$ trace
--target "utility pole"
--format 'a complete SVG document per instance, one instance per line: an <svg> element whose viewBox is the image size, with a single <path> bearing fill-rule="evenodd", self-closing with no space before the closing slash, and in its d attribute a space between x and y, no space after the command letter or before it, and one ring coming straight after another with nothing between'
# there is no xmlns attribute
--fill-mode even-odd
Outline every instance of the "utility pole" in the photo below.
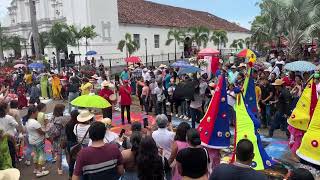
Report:
<svg viewBox="0 0 320 180"><path fill-rule="evenodd" d="M37 23L36 10L35 0L29 0L29 4L30 16L32 31L33 41L35 50L35 54L36 60L40 60L41 56L40 49L40 40L38 27Z"/></svg>

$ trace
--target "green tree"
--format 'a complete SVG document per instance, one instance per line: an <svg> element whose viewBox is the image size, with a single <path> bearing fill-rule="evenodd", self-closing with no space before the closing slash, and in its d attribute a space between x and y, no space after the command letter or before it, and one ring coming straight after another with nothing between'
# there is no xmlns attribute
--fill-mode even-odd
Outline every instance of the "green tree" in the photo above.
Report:
<svg viewBox="0 0 320 180"><path fill-rule="evenodd" d="M193 27L189 29L189 31L191 34L191 40L195 42L197 45L198 50L200 50L201 46L206 47L209 40L209 32L210 32L208 28L201 26L197 27Z"/></svg>
<svg viewBox="0 0 320 180"><path fill-rule="evenodd" d="M223 30L216 30L214 31L213 32L213 33L210 39L214 44L214 45L218 47L218 50L220 50L223 45L225 47L227 42L228 42L227 32Z"/></svg>
<svg viewBox="0 0 320 180"><path fill-rule="evenodd" d="M49 32L42 32L39 34L40 40L40 45L41 53L44 54L44 50L50 43L50 41Z"/></svg>
<svg viewBox="0 0 320 180"><path fill-rule="evenodd" d="M251 40L252 42L251 37L247 37L247 39L246 37L244 41L245 43L247 49L248 47L248 50L251 46Z"/></svg>
<svg viewBox="0 0 320 180"><path fill-rule="evenodd" d="M168 46L173 42L174 42L175 54L175 60L177 59L176 52L176 45L184 42L185 36L185 31L181 29L171 29L168 33L168 35L167 33L168 38L166 42L166 46Z"/></svg>
<svg viewBox="0 0 320 180"><path fill-rule="evenodd" d="M120 40L118 44L118 48L122 53L125 48L126 50L126 56L129 57L136 51L140 48L139 47L137 43L132 39L132 35L130 33L126 33L125 35L125 39L124 40Z"/></svg>
<svg viewBox="0 0 320 180"><path fill-rule="evenodd" d="M241 49L243 49L244 41L243 39L238 39L234 40L230 46L231 48L235 48L236 50Z"/></svg>
<svg viewBox="0 0 320 180"><path fill-rule="evenodd" d="M79 30L76 26L72 25L71 24L70 29L74 36L78 50L78 54L82 54L80 52L80 40L83 38L81 29Z"/></svg>
<svg viewBox="0 0 320 180"><path fill-rule="evenodd" d="M86 48L86 52L89 50L87 50L89 43L88 45L88 40L91 39L95 39L93 38L97 37L97 33L95 31L95 26L93 25L89 26L86 26L82 28L80 33L83 39L84 37L85 39Z"/></svg>
<svg viewBox="0 0 320 180"><path fill-rule="evenodd" d="M10 49L14 51L14 55L16 58L21 57L21 38L19 36L15 35L11 36L9 36L7 40L7 42L6 49Z"/></svg>
<svg viewBox="0 0 320 180"><path fill-rule="evenodd" d="M70 29L68 25L64 23L55 23L52 27L49 33L50 41L50 43L54 46L56 50L56 54L58 62L58 68L60 71L60 60L59 53L62 49L64 51L66 50L68 45L74 46L76 44L74 36Z"/></svg>
<svg viewBox="0 0 320 180"><path fill-rule="evenodd" d="M3 61L4 59L4 54L3 52L5 48L7 41L7 37L4 33L4 29L1 25L0 23L0 61Z"/></svg>

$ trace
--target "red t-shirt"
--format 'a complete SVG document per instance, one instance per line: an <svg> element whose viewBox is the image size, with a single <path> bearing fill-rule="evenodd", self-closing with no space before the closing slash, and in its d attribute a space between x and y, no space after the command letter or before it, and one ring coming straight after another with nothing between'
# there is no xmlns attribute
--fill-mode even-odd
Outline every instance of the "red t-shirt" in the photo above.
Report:
<svg viewBox="0 0 320 180"><path fill-rule="evenodd" d="M131 87L129 86L121 86L119 89L119 94L121 98L120 99L120 105L131 105L132 101L131 96Z"/></svg>
<svg viewBox="0 0 320 180"><path fill-rule="evenodd" d="M108 89L101 89L99 92L99 96L100 96L104 98L108 101L110 102L110 98L109 100L110 95L114 94L112 90Z"/></svg>

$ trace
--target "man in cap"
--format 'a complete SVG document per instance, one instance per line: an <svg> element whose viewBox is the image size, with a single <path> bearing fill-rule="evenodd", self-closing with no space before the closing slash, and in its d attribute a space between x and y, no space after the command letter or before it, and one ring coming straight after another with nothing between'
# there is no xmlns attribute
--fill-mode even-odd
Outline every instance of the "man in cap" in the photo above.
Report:
<svg viewBox="0 0 320 180"><path fill-rule="evenodd" d="M287 123L287 119L290 114L289 106L290 104L290 98L291 96L289 91L284 87L284 83L282 79L278 79L273 83L272 84L275 88L277 96L274 101L270 101L270 104L275 104L277 110L274 117L273 121L271 122L271 126L269 130L269 136L272 137L273 137L273 133L275 129L279 129L279 127L282 131L286 131L287 136L289 136L289 133L287 129L288 124Z"/></svg>
<svg viewBox="0 0 320 180"><path fill-rule="evenodd" d="M232 65L231 67L231 71L228 72L228 76L229 82L230 83L234 84L237 78L238 74L238 72L235 65Z"/></svg>
<svg viewBox="0 0 320 180"><path fill-rule="evenodd" d="M101 90L99 92L99 96L103 97L104 98L111 104L113 103L114 99L110 99L111 95L112 95L115 93L108 87L111 86L111 83L110 83L105 80L105 81L102 82L101 86ZM106 108L102 110L103 114L103 118L108 118L112 119L112 106L107 108Z"/></svg>

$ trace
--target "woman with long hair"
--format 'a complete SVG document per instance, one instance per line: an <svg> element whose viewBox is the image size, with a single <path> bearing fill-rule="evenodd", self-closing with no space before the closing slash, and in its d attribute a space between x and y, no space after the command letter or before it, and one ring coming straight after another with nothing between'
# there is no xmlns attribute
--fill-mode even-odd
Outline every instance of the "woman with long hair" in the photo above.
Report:
<svg viewBox="0 0 320 180"><path fill-rule="evenodd" d="M30 144L32 147L34 153L33 160L35 167L34 173L35 173L37 177L41 177L49 174L49 170L43 170L44 165L46 161L45 150L44 152L45 144L45 132L42 130L41 125L36 119L38 115L38 111L36 107L32 105L28 108L28 112L26 116L25 117L26 121L26 125L25 125L27 133L28 133L28 140Z"/></svg>
<svg viewBox="0 0 320 180"><path fill-rule="evenodd" d="M156 144L152 137L148 136L145 136L140 143L137 159L138 176L139 180L163 180L165 177L165 169L168 169L167 165L166 167L165 167L167 160L163 157L159 155L159 152Z"/></svg>
<svg viewBox="0 0 320 180"><path fill-rule="evenodd" d="M51 137L52 139L52 147L54 152L56 156L56 160L57 170L58 174L61 175L63 174L62 165L62 152L65 148L66 143L65 136L65 127L70 118L66 116L63 116L63 113L65 109L65 106L62 104L56 104L53 111L53 116L51 120L50 121L51 124L60 131L60 134L59 135L55 137Z"/></svg>
<svg viewBox="0 0 320 180"><path fill-rule="evenodd" d="M121 180L139 180L137 172L137 160L138 152L142 136L141 132L133 132L133 133L130 138L131 148L132 149L127 149L122 151L124 169L125 169L125 172L121 178Z"/></svg>
<svg viewBox="0 0 320 180"><path fill-rule="evenodd" d="M170 163L172 168L173 166L173 173L172 171L173 176L172 180L181 180L182 178L179 173L177 168L175 159L179 151L188 147L189 146L187 142L186 137L187 131L191 128L189 124L186 122L181 122L177 128L176 133L174 140L175 140L172 145L171 155L169 159L169 165Z"/></svg>
<svg viewBox="0 0 320 180"><path fill-rule="evenodd" d="M69 175L70 179L71 179L73 172L75 163L75 159L70 158L70 155L69 157L71 147L77 144L77 138L75 134L74 135L73 130L76 124L78 123L77 118L77 117L79 114L78 110L73 110L70 115L71 115L71 118L66 125L65 131L67 143L67 160L69 168Z"/></svg>

